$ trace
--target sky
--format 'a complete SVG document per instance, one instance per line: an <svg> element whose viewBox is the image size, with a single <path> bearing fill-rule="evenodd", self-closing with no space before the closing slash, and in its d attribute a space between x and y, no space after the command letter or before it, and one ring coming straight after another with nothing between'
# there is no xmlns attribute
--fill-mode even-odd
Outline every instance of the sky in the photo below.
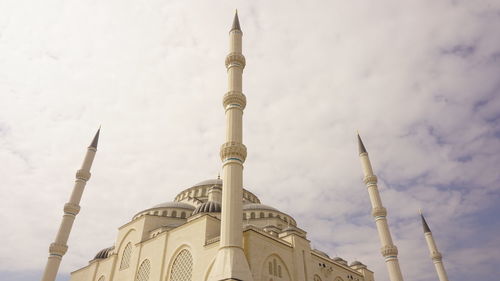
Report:
<svg viewBox="0 0 500 281"><path fill-rule="evenodd" d="M69 199L75 176L97 127L102 126L97 155L81 203L82 209L76 220L60 270L58 281L69 280L69 273L86 265L99 250L114 244L118 227L129 221L135 213L159 203L173 200L176 194L200 181L216 177L220 169L219 148L224 141L224 113L221 100L228 87L224 61L228 48L228 35L235 7L239 11L246 61L243 90L247 98L244 120L244 142L249 150L244 172L244 185L265 203L293 216L307 233L313 247L350 261L360 260L375 272L376 281L388 280L359 160L355 133L359 129L379 180L379 187L405 280L422 281L438 280L424 240L418 209L422 208L441 252L451 281L488 280L500 274L500 171L500 2L483 0L361 1L261 1L143 1L121 0L96 1L52 0L43 1L5 0L0 2L0 215L1 222L0 279L15 281L38 280L45 265L48 248L60 224L63 205Z"/></svg>

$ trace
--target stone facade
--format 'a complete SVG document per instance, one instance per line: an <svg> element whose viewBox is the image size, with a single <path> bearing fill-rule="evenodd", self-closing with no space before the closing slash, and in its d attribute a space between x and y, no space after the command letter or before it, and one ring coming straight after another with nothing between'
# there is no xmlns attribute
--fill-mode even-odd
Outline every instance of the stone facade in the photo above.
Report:
<svg viewBox="0 0 500 281"><path fill-rule="evenodd" d="M175 281L207 280L219 247L220 231L220 212L212 212L192 214L196 207L208 201L210 190L222 188L222 180L214 179L199 183L179 193L173 202L163 203L137 213L130 222L119 228L116 240L103 256L101 251L90 261L88 265L71 273L71 281L144 281L148 280ZM311 248L306 232L298 227L293 217L274 208L260 203L260 199L249 191L244 189L243 206L243 249L255 281L319 281L374 281L373 272L359 262L353 262L350 267L342 258L331 258L323 252Z"/></svg>

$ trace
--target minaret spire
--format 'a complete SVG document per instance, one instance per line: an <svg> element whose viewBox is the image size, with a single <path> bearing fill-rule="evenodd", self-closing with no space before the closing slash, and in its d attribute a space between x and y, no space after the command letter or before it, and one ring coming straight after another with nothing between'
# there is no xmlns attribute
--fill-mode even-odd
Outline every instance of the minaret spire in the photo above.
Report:
<svg viewBox="0 0 500 281"><path fill-rule="evenodd" d="M247 155L246 147L242 142L242 119L243 111L246 105L246 98L242 91L242 75L246 62L242 52L242 33L239 22L237 11L229 35L230 39L229 52L225 60L228 77L228 91L223 98L223 103L226 119L226 132L225 143L221 145L220 155L222 162L222 175L223 179L222 194L221 230L219 249L211 271L209 275L208 281L254 281L243 248L243 224L242 220L243 212L242 204L243 196L243 164Z"/></svg>
<svg viewBox="0 0 500 281"><path fill-rule="evenodd" d="M238 12L236 9L235 14L233 21L232 27L230 31L230 32L234 30L237 30L241 32L241 30L238 16Z"/></svg>
<svg viewBox="0 0 500 281"><path fill-rule="evenodd" d="M422 219L422 224L424 232L425 233L430 233L431 231L421 211L420 210L421 221Z"/></svg>
<svg viewBox="0 0 500 281"><path fill-rule="evenodd" d="M358 142L358 148L359 154L366 153L367 153L366 149L358 132L357 136Z"/></svg>
<svg viewBox="0 0 500 281"><path fill-rule="evenodd" d="M374 217L378 232L380 241L382 246L381 253L384 257L388 269L390 281L403 281L402 273L401 272L397 255L398 253L398 249L393 243L386 216L387 216L387 210L383 207L377 184L377 178L374 174L368 155L368 153L358 133L358 141L359 155L361 162L364 176L364 180L363 180L367 187L372 207L372 216Z"/></svg>
<svg viewBox="0 0 500 281"><path fill-rule="evenodd" d="M90 147L92 147L96 149L97 149L98 142L99 138L100 130L101 129L100 126L94 137L90 145Z"/></svg>
<svg viewBox="0 0 500 281"><path fill-rule="evenodd" d="M42 279L42 281L54 281L56 277L62 258L68 249L67 242L75 219L80 210L79 202L80 202L85 186L91 175L90 171L97 149L97 145L100 131L100 127L92 141L88 149L80 170L77 171L76 178L72 193L69 202L64 205L64 215L54 242L49 246L49 255Z"/></svg>
<svg viewBox="0 0 500 281"><path fill-rule="evenodd" d="M448 281L447 273L446 273L442 260L442 254L438 251L437 246L434 239L431 231L422 213L420 212L423 227L424 231L424 236L426 240L430 254L430 256L432 259L436 270L438 275L439 281Z"/></svg>

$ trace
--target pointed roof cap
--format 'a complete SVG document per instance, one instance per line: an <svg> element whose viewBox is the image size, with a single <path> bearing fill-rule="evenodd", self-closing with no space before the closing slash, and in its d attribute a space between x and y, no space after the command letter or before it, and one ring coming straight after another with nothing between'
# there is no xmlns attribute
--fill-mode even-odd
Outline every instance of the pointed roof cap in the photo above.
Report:
<svg viewBox="0 0 500 281"><path fill-rule="evenodd" d="M432 232L431 231L422 213L421 214L420 213L421 217L424 233Z"/></svg>
<svg viewBox="0 0 500 281"><path fill-rule="evenodd" d="M90 145L90 147L97 148L99 138L100 128L100 126L94 137Z"/></svg>
<svg viewBox="0 0 500 281"><path fill-rule="evenodd" d="M358 140L358 148L359 154L366 153L367 153L366 149L363 143L359 134L358 132L357 136Z"/></svg>
<svg viewBox="0 0 500 281"><path fill-rule="evenodd" d="M241 31L238 15L238 13L236 9L235 15L233 21L232 27L230 31L230 32L234 30L236 30Z"/></svg>

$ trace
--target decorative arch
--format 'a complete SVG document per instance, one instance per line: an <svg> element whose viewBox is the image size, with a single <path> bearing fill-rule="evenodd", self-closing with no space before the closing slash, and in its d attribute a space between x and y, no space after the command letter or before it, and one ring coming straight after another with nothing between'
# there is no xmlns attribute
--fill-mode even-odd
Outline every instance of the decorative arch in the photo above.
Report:
<svg viewBox="0 0 500 281"><path fill-rule="evenodd" d="M169 277L168 281L192 281L193 263L193 259L191 254L189 250L183 249L178 253L173 262L170 270Z"/></svg>
<svg viewBox="0 0 500 281"><path fill-rule="evenodd" d="M127 244L126 242L131 240L133 240L129 237L136 232L136 229L134 228L130 228L132 229L129 229L125 235L124 235L117 248L118 249L118 253L120 252L123 246Z"/></svg>
<svg viewBox="0 0 500 281"><path fill-rule="evenodd" d="M122 256L120 264L119 270L123 270L128 268L130 264L130 260L132 252L132 243L130 242L128 242L123 251L121 256Z"/></svg>
<svg viewBox="0 0 500 281"><path fill-rule="evenodd" d="M313 281L322 281L322 280L319 275L315 274L313 278Z"/></svg>
<svg viewBox="0 0 500 281"><path fill-rule="evenodd" d="M151 264L149 260L147 259L141 263L136 275L135 281L148 281L151 267Z"/></svg>
<svg viewBox="0 0 500 281"><path fill-rule="evenodd" d="M272 254L266 258L261 268L262 280L285 281L290 281L291 279L288 269L286 265L279 255L275 254Z"/></svg>

